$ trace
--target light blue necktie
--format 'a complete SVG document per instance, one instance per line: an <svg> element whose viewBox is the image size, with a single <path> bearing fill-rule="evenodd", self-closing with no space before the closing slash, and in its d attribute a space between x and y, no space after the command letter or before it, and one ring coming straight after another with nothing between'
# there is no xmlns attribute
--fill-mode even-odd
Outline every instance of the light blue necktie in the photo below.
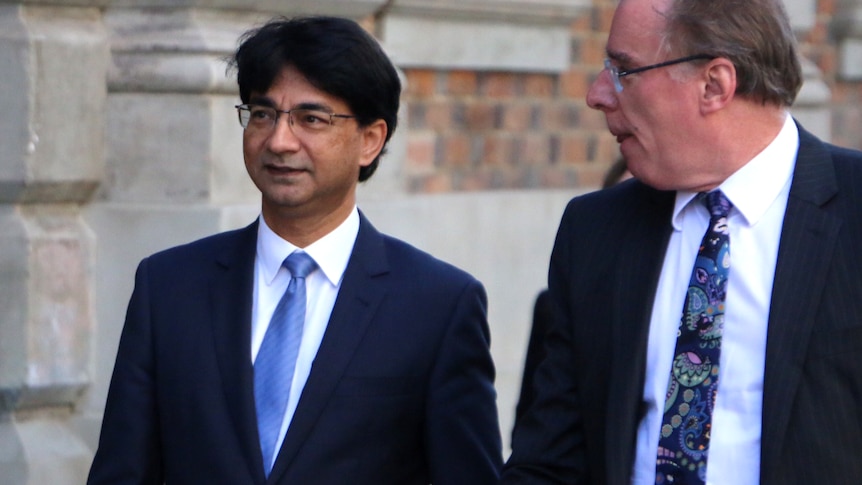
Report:
<svg viewBox="0 0 862 485"><path fill-rule="evenodd" d="M719 383L719 364L728 278L730 269L730 244L727 217L733 206L720 190L700 195L710 214L709 226L702 240L690 280L681 319L666 400L658 448L656 485L701 485L705 483L711 428L711 418Z"/></svg>
<svg viewBox="0 0 862 485"><path fill-rule="evenodd" d="M304 327L306 308L306 290L305 279L316 267L315 261L304 252L295 251L286 258L282 265L291 273L291 279L273 314L254 364L254 392L260 442L265 473L268 478L271 471L276 446L286 409L296 362Z"/></svg>

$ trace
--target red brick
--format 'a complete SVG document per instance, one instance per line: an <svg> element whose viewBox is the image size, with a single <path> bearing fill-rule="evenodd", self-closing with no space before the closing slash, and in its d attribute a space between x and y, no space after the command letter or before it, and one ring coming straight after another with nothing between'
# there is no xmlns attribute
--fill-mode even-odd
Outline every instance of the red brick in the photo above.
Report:
<svg viewBox="0 0 862 485"><path fill-rule="evenodd" d="M487 136L484 138L484 145L482 163L486 165L504 165L509 163L512 150L512 142L510 137L504 135L496 134Z"/></svg>
<svg viewBox="0 0 862 485"><path fill-rule="evenodd" d="M493 128L495 123L495 106L491 104L483 102L474 102L466 105L465 110L465 124L467 129L472 130L487 130Z"/></svg>
<svg viewBox="0 0 862 485"><path fill-rule="evenodd" d="M425 121L428 128L435 131L444 131L452 129L452 105L450 101L446 100L437 100L439 101L429 102L426 109L426 117Z"/></svg>
<svg viewBox="0 0 862 485"><path fill-rule="evenodd" d="M407 152L406 152L408 172L412 174L418 174L429 173L434 171L436 136L432 133L425 132L421 133L409 133L407 143Z"/></svg>
<svg viewBox="0 0 862 485"><path fill-rule="evenodd" d="M577 185L580 187L584 187L601 188L605 174L607 170L608 166L604 164L588 164L576 167L577 181Z"/></svg>
<svg viewBox="0 0 862 485"><path fill-rule="evenodd" d="M833 76L838 70L839 66L838 53L833 49L824 49L818 61L818 66L823 72L825 76Z"/></svg>
<svg viewBox="0 0 862 485"><path fill-rule="evenodd" d="M551 131L568 130L580 125L579 115L582 110L577 103L558 101L551 101L542 105L540 118L542 127L547 130Z"/></svg>
<svg viewBox="0 0 862 485"><path fill-rule="evenodd" d="M477 75L475 71L466 71L461 70L449 72L447 78L447 94L455 96L464 96L475 95L477 91Z"/></svg>
<svg viewBox="0 0 862 485"><path fill-rule="evenodd" d="M591 143L596 145L594 162L603 162L610 163L620 156L619 146L615 137L608 132L606 132L601 134L592 136Z"/></svg>
<svg viewBox="0 0 862 485"><path fill-rule="evenodd" d="M552 97L555 93L555 80L554 76L545 74L527 74L524 79L524 95L531 97Z"/></svg>
<svg viewBox="0 0 862 485"><path fill-rule="evenodd" d="M580 59L582 63L588 66L601 66L604 58L606 57L606 52L607 36L603 34L596 35L591 35L584 38L581 44L581 51Z"/></svg>
<svg viewBox="0 0 862 485"><path fill-rule="evenodd" d="M574 99L585 99L587 93L589 88L589 75L584 69L577 68L561 73L559 82L561 95L567 98Z"/></svg>
<svg viewBox="0 0 862 485"><path fill-rule="evenodd" d="M513 130L522 131L529 128L531 121L532 104L523 103L522 103L504 105L503 111L502 128L505 130Z"/></svg>
<svg viewBox="0 0 862 485"><path fill-rule="evenodd" d="M436 91L436 71L425 69L408 69L404 71L406 78L406 88L404 92L407 96L426 97L432 96Z"/></svg>
<svg viewBox="0 0 862 485"><path fill-rule="evenodd" d="M601 132L607 132L607 123L605 115L602 111L590 108L585 105L580 108L578 118L579 122L578 126L580 129Z"/></svg>
<svg viewBox="0 0 862 485"><path fill-rule="evenodd" d="M420 130L426 128L428 103L421 101L408 101L404 103L407 107L407 125L410 130Z"/></svg>
<svg viewBox="0 0 862 485"><path fill-rule="evenodd" d="M480 78L481 93L491 98L509 98L515 96L516 92L516 74L508 72L492 72L483 74Z"/></svg>
<svg viewBox="0 0 862 485"><path fill-rule="evenodd" d="M565 164L582 164L587 162L588 158L587 141L587 137L579 132L569 132L562 135L560 139L560 161Z"/></svg>
<svg viewBox="0 0 862 485"><path fill-rule="evenodd" d="M455 186L459 189L465 191L482 191L492 188L492 175L490 171L485 168L475 170L469 173L464 174L459 178L459 182Z"/></svg>
<svg viewBox="0 0 862 485"><path fill-rule="evenodd" d="M453 187L449 174L443 173L436 173L416 179L416 183L412 184L414 187L414 192L429 193L438 193L451 192Z"/></svg>
<svg viewBox="0 0 862 485"><path fill-rule="evenodd" d="M570 25L569 30L573 33L590 31L593 27L592 28L591 16L589 12L585 14L579 15L574 19Z"/></svg>
<svg viewBox="0 0 862 485"><path fill-rule="evenodd" d="M806 38L807 41L817 44L824 44L828 41L829 33L829 27L822 22L816 22L813 28L807 33Z"/></svg>
<svg viewBox="0 0 862 485"><path fill-rule="evenodd" d="M472 161L471 158L471 136L461 133L453 133L445 136L442 139L444 149L440 155L444 160L437 160L438 166L442 165L455 166L470 166Z"/></svg>
<svg viewBox="0 0 862 485"><path fill-rule="evenodd" d="M522 162L526 164L548 164L552 162L550 159L550 137L544 133L529 133L524 138L521 154Z"/></svg>
<svg viewBox="0 0 862 485"><path fill-rule="evenodd" d="M547 168L542 174L542 178L543 186L549 188L567 188L575 186L576 177L574 171L569 167L556 166Z"/></svg>

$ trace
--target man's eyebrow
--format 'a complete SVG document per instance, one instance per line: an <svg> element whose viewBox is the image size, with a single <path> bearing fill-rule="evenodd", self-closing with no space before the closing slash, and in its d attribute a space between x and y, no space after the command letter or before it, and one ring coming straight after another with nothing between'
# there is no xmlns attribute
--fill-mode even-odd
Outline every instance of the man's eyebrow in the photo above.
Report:
<svg viewBox="0 0 862 485"><path fill-rule="evenodd" d="M290 109L301 109L310 110L321 111L329 113L333 113L334 111L331 107L327 105L322 103L312 102L305 102L295 105Z"/></svg>
<svg viewBox="0 0 862 485"><path fill-rule="evenodd" d="M298 109L322 111L329 113L333 113L333 109L329 106L323 103L315 102L304 102L290 107L289 110ZM263 95L252 95L249 100L249 104L254 104L279 109L276 103L270 97Z"/></svg>
<svg viewBox="0 0 862 485"><path fill-rule="evenodd" d="M623 52L608 49L606 52L608 58L622 64L630 64L634 62L631 56Z"/></svg>
<svg viewBox="0 0 862 485"><path fill-rule="evenodd" d="M263 95L252 95L249 100L249 104L254 104L269 107L275 108L276 107L275 103L272 99L267 96Z"/></svg>

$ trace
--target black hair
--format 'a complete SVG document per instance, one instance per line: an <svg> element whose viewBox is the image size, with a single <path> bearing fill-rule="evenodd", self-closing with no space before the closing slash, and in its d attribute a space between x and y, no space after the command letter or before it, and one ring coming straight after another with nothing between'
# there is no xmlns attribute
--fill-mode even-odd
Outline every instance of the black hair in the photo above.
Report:
<svg viewBox="0 0 862 485"><path fill-rule="evenodd" d="M247 104L252 93L264 93L270 88L284 67L293 66L315 87L346 102L360 126L367 126L380 118L388 125L384 147L370 165L360 168L359 181L365 181L374 173L390 139L396 128L401 89L401 84L396 70L376 40L354 21L337 17L316 16L292 18L279 17L271 20L261 27L248 31L241 37L239 46L230 64L236 68L240 99Z"/></svg>

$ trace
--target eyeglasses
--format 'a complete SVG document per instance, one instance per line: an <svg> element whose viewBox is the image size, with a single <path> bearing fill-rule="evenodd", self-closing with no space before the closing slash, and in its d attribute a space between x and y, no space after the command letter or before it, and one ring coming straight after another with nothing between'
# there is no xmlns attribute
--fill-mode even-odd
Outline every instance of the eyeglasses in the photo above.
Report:
<svg viewBox="0 0 862 485"><path fill-rule="evenodd" d="M273 131L281 114L287 114L290 130L297 136L319 134L328 131L333 124L335 118L347 119L356 117L352 115L329 113L325 111L315 109L299 108L287 110L281 110L268 106L252 104L243 104L235 106L238 112L239 123L246 130L261 133L267 133Z"/></svg>
<svg viewBox="0 0 862 485"><path fill-rule="evenodd" d="M712 59L715 57L705 54L697 54L642 67L633 69L623 70L622 71L612 64L609 58L604 58L604 63L605 69L609 72L615 88L617 92L623 92L623 86L620 81L622 77L643 72L654 69L697 60Z"/></svg>

